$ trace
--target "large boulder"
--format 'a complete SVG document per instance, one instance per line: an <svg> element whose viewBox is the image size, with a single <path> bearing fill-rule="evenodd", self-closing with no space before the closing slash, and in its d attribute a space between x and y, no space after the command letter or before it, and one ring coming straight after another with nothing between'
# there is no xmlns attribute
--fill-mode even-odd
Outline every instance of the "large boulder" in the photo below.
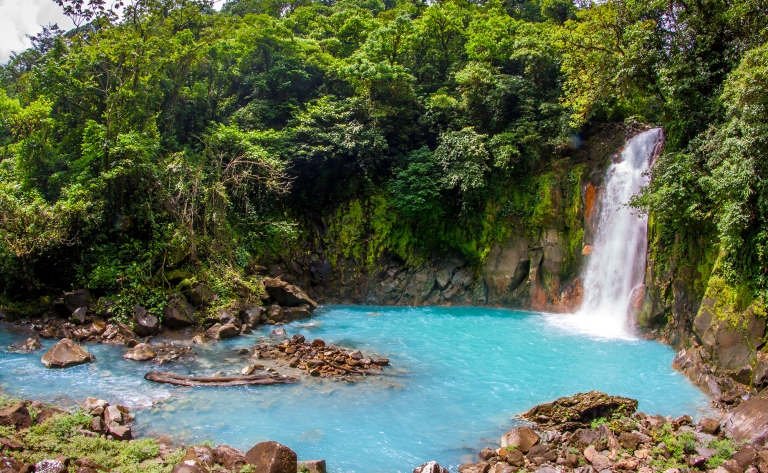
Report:
<svg viewBox="0 0 768 473"><path fill-rule="evenodd" d="M722 428L728 436L732 437L736 442L748 442L759 448L765 447L768 442L768 390L767 390L739 404L722 423Z"/></svg>
<svg viewBox="0 0 768 473"><path fill-rule="evenodd" d="M154 335L160 331L160 325L158 319L145 308L136 304L134 307L134 331L138 336L143 337Z"/></svg>
<svg viewBox="0 0 768 473"><path fill-rule="evenodd" d="M541 426L557 427L563 430L571 431L581 428L588 428L593 420L599 418L610 418L615 415L628 417L635 413L639 402L633 399L610 395L597 391L591 391L587 393L580 393L573 396L560 398L552 402L539 405L520 416Z"/></svg>
<svg viewBox="0 0 768 473"><path fill-rule="evenodd" d="M305 304L309 307L309 311L317 308L317 303L308 296L302 289L298 287L276 278L268 278L264 280L265 288L272 298L282 306L287 307L296 307Z"/></svg>
<svg viewBox="0 0 768 473"><path fill-rule="evenodd" d="M206 337L212 340L218 340L236 337L240 334L240 330L236 326L232 324L224 324L216 323L208 329L205 333Z"/></svg>
<svg viewBox="0 0 768 473"><path fill-rule="evenodd" d="M519 450L523 453L527 453L530 449L540 441L540 436L532 429L529 427L523 426L512 429L503 436L501 440L501 448L513 447Z"/></svg>
<svg viewBox="0 0 768 473"><path fill-rule="evenodd" d="M431 461L413 469L413 473L449 473L448 470L442 467L435 461Z"/></svg>
<svg viewBox="0 0 768 473"><path fill-rule="evenodd" d="M157 357L157 355L152 346L146 343L140 343L123 355L124 359L143 362L144 361L149 361Z"/></svg>
<svg viewBox="0 0 768 473"><path fill-rule="evenodd" d="M261 307L255 306L251 306L241 311L240 315L242 322L252 327L254 327L262 322L263 316L263 311Z"/></svg>
<svg viewBox="0 0 768 473"><path fill-rule="evenodd" d="M163 325L169 328L174 329L182 328L194 324L194 307L180 297L175 297L170 300L164 309L163 314Z"/></svg>
<svg viewBox="0 0 768 473"><path fill-rule="evenodd" d="M288 322L293 320L297 320L306 319L311 317L309 306L305 304L298 307L291 307L283 309L283 321Z"/></svg>
<svg viewBox="0 0 768 473"><path fill-rule="evenodd" d="M269 441L257 444L246 453L245 458L246 463L250 464L255 466L254 473L296 473L298 469L297 455L294 451L287 447L274 441Z"/></svg>
<svg viewBox="0 0 768 473"><path fill-rule="evenodd" d="M76 310L82 307L89 307L92 302L92 297L87 289L80 289L75 291L64 293L63 300L67 308L69 313L73 313Z"/></svg>
<svg viewBox="0 0 768 473"><path fill-rule="evenodd" d="M63 368L88 362L95 362L95 357L80 346L74 343L74 341L68 338L64 338L46 352L42 357L41 362L48 368Z"/></svg>

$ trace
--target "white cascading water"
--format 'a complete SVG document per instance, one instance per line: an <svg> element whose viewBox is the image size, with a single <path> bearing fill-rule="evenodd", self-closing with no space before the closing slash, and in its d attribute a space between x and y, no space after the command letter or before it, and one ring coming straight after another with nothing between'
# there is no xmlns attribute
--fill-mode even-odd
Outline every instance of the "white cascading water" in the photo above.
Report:
<svg viewBox="0 0 768 473"><path fill-rule="evenodd" d="M603 187L600 192L598 206L599 215L594 240L587 265L582 275L584 296L581 308L575 314L549 315L550 322L567 329L604 338L632 338L632 323L630 319L630 309L633 290L642 284L645 270L647 243L647 218L625 204L648 183L648 170L657 147L663 139L663 131L657 128L645 132L629 140L621 154L620 161L610 166L607 172Z"/></svg>

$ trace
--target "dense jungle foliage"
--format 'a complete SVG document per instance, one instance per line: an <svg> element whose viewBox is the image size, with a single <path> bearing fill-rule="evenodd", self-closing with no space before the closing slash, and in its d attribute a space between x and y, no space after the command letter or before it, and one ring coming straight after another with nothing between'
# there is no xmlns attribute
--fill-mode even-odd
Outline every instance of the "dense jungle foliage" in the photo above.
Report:
<svg viewBox="0 0 768 473"><path fill-rule="evenodd" d="M493 221L512 218L533 227L547 223L540 204L546 197L546 175L554 167L576 167L578 138L603 123L637 121L666 127L666 151L653 170L653 184L633 204L652 212L666 242L705 242L717 248L720 275L757 297L768 288L768 5L765 0L446 0L424 3L418 0L228 0L218 12L205 0L131 0L109 8L104 0L57 0L77 27L67 32L52 24L31 39L33 47L14 55L0 70L0 284L7 299L33 299L64 289L83 286L155 309L180 280L203 280L225 299L249 291L248 268L300 241L304 229L324 226L323 218L350 201L379 202L377 209L392 220L389 236L406 253L458 252L469 259L483 260L477 241L502 237Z"/></svg>

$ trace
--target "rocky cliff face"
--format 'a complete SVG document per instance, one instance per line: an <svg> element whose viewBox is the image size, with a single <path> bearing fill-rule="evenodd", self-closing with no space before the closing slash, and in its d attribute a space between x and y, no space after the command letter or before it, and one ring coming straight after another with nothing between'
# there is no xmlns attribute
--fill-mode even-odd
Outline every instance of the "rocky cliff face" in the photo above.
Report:
<svg viewBox="0 0 768 473"><path fill-rule="evenodd" d="M354 201L313 225L301 250L272 262L269 273L305 287L310 296L322 303L348 303L382 305L484 305L561 312L573 311L581 304L582 290L579 274L585 255L589 253L597 213L595 209L605 168L620 151L626 140L642 130L622 125L599 130L574 153L580 156L582 164L566 167L555 165L551 171L538 179L539 188L533 216L526 220L498 216L488 209L492 238L480 237L472 251L479 256L473 260L457 254L415 255L408 245L409 229L400 228L383 198L362 202Z"/></svg>

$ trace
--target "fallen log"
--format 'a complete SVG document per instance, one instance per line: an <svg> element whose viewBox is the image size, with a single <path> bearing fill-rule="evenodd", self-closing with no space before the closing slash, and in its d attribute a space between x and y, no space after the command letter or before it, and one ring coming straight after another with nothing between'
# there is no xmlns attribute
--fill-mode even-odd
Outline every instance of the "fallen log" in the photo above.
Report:
<svg viewBox="0 0 768 473"><path fill-rule="evenodd" d="M246 376L215 377L197 376L187 376L171 373L154 371L150 371L145 375L145 379L153 382L192 387L199 387L203 386L216 387L255 385L290 384L299 382L298 377L284 376L277 374L266 374L262 373Z"/></svg>

